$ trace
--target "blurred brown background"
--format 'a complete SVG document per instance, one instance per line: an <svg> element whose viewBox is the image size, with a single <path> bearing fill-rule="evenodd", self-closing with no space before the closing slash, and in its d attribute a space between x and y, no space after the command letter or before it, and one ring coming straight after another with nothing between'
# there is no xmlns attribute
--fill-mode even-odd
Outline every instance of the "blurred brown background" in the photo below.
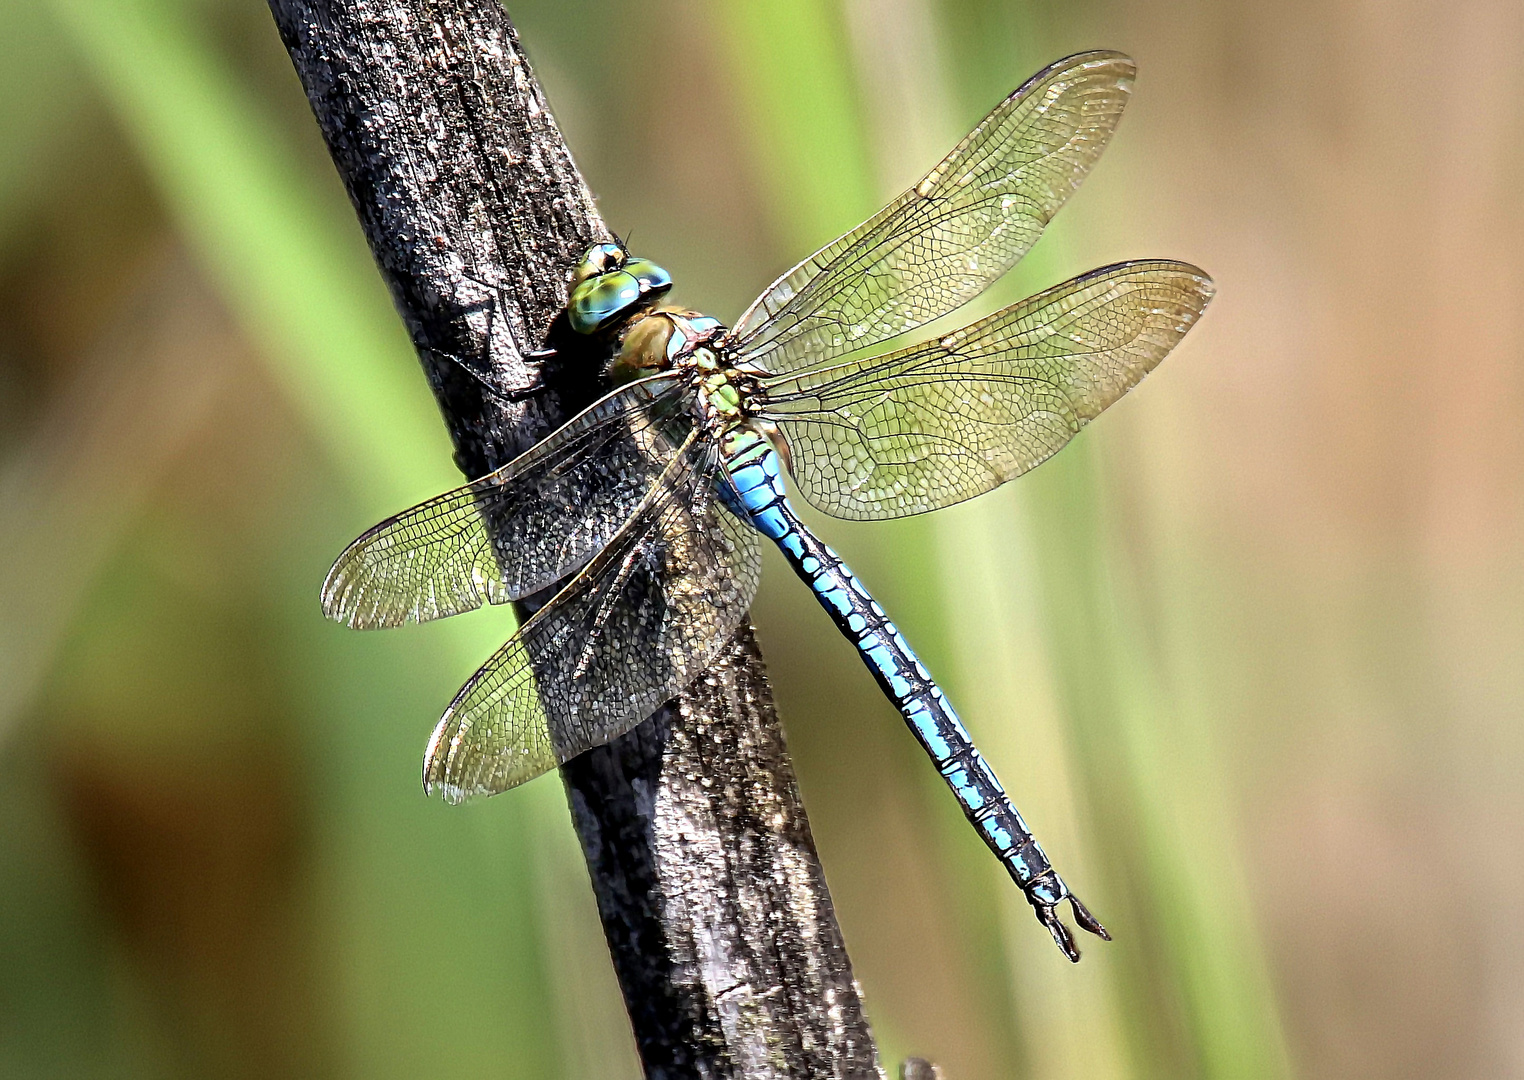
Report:
<svg viewBox="0 0 1524 1080"><path fill-rule="evenodd" d="M950 1078L1524 1077L1524 425L1524 199L1524 8L1497 0L1291 3L783 0L766 4L512 0L508 5L610 224L676 275L680 300L731 319L775 274L915 180L1002 95L1051 59L1090 47L1123 48L1141 65L1134 102L1107 156L1037 249L980 310L1118 258L1177 256L1209 269L1220 292L1205 320L1161 370L1048 466L997 494L925 519L878 527L819 521L937 672L1061 868L1118 935L1073 969L1058 956L815 603L775 559L756 611L807 804L876 1030L891 1063L910 1051L938 1059ZM0 993L0 1077L635 1076L639 1074L558 784L552 777L464 811L425 800L417 760L439 708L510 625L501 611L375 636L323 623L315 593L332 556L372 521L457 481L438 420L264 6L255 0L0 0Z"/></svg>

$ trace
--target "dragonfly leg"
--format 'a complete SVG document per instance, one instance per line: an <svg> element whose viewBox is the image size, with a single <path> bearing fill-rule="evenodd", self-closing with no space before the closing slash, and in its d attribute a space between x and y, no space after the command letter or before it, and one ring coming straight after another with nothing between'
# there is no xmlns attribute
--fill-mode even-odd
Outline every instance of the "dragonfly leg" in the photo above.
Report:
<svg viewBox="0 0 1524 1080"><path fill-rule="evenodd" d="M556 348L543 348L521 353L523 360L532 370L526 382L519 386L504 388L494 385L483 371L459 354L423 345L429 351L450 361L478 383L488 395L501 403L517 404L536 396L545 389L543 374L534 368L557 355ZM485 312L484 352L489 358L496 332L500 309L504 304L504 283L491 281L463 271L463 278L491 292L485 299L469 302L461 311L466 312Z"/></svg>
<svg viewBox="0 0 1524 1080"><path fill-rule="evenodd" d="M434 348L429 351L448 360L470 377L493 399L506 404L517 404L535 397L545 389L545 382L540 370L533 370L528 380L521 385L504 389L494 385L486 376L458 354ZM524 354L524 360L535 367L558 354L555 349L543 349Z"/></svg>

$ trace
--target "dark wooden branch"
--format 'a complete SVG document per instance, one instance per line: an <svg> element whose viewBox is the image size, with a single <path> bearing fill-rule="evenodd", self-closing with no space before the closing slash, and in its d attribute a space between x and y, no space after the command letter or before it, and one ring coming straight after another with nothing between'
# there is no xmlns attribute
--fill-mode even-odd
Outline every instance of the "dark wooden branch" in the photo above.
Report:
<svg viewBox="0 0 1524 1080"><path fill-rule="evenodd" d="M567 271L588 242L609 236L528 66L510 21L495 0L269 0L273 14L393 297L417 347L466 476L480 476L516 456L602 392L602 358L566 332L561 318ZM684 696L627 736L571 762L562 774L638 1044L649 1077L877 1077L882 1075L787 756L759 651L749 626L739 631L721 660ZM562 349L541 371L527 355L549 340Z"/></svg>

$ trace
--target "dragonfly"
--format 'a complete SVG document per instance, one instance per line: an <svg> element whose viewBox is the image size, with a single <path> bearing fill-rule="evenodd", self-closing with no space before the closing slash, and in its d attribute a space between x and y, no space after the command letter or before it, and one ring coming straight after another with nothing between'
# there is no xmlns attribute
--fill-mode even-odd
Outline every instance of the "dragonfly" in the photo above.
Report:
<svg viewBox="0 0 1524 1080"><path fill-rule="evenodd" d="M857 577L798 517L785 491L785 472L806 501L839 519L880 520L933 511L987 492L1042 463L1154 368L1201 316L1214 292L1208 275L1183 261L1130 261L1096 269L943 335L891 350L892 341L970 302L1024 256L1106 147L1133 86L1134 63L1117 52L1086 52L1050 65L1009 96L912 189L778 278L731 326L667 302L672 276L614 241L590 246L570 273L566 316L573 331L608 343L613 390L499 470L378 524L342 552L322 588L324 612L351 627L376 628L434 619L559 588L465 684L441 718L424 753L423 784L452 802L508 790L632 729L698 678L745 619L759 583L762 539L771 540L857 651L982 838L1013 879L1067 958L1079 960L1076 938L1059 914L1065 901L1080 928L1107 940L1109 933L1060 877L935 680Z"/></svg>

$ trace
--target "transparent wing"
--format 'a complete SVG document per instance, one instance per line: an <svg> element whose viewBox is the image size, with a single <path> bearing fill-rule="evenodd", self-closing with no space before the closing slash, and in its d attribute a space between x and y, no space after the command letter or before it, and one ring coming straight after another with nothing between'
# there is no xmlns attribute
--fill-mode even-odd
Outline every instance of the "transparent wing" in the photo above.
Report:
<svg viewBox="0 0 1524 1080"><path fill-rule="evenodd" d="M779 423L791 446L793 474L805 498L823 511L848 519L881 519L920 513L969 499L1035 467L1065 445L1078 430L1135 385L1167 355L1201 315L1214 292L1211 280L1195 266L1171 261L1137 261L1098 269L1009 307L950 335L889 354L771 381L763 414Z"/></svg>
<svg viewBox="0 0 1524 1080"><path fill-rule="evenodd" d="M630 516L682 443L689 427L685 386L671 376L658 376L629 385L594 404L498 471L424 503L372 528L340 554L321 590L324 613L355 628L374 628L426 621L524 597L563 578L594 556Z"/></svg>
<svg viewBox="0 0 1524 1080"><path fill-rule="evenodd" d="M424 763L424 784L452 801L503 791L633 728L704 670L745 615L756 590L760 572L759 534L726 511L713 496L718 457L715 445L694 432L632 519L596 558L472 677L449 707L431 738Z"/></svg>
<svg viewBox="0 0 1524 1080"><path fill-rule="evenodd" d="M871 346L943 315L976 296L1014 265L1036 241L1044 227L1084 178L1108 142L1131 90L1135 69L1129 57L1113 52L1091 52L1069 57L1040 72L999 105L977 128L919 183L860 226L815 253L773 284L742 316L732 333L740 355L775 373L790 372Z"/></svg>

